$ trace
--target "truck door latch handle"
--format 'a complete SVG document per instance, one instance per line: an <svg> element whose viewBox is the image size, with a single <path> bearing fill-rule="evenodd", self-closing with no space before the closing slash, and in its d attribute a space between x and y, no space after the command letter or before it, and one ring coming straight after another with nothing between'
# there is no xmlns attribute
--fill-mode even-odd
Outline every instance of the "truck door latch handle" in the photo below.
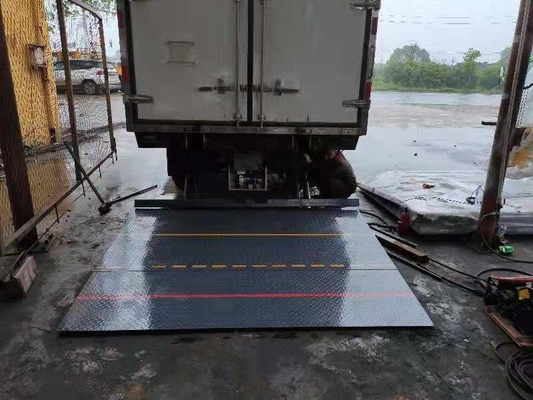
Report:
<svg viewBox="0 0 533 400"><path fill-rule="evenodd" d="M231 86L225 85L224 79L220 78L217 83L217 86L203 86L198 89L201 92L217 92L217 94L224 94L227 92L234 92L235 90L235 86ZM246 92L246 85L240 85L239 90L242 92Z"/></svg>
<svg viewBox="0 0 533 400"><path fill-rule="evenodd" d="M274 87L266 86L266 84L263 88L263 92L266 93L272 93L277 96L281 96L284 94L295 94L300 92L300 89L296 88L291 88L283 87L282 81L279 79L275 81L275 83ZM260 92L260 86L255 84L254 88L254 92Z"/></svg>

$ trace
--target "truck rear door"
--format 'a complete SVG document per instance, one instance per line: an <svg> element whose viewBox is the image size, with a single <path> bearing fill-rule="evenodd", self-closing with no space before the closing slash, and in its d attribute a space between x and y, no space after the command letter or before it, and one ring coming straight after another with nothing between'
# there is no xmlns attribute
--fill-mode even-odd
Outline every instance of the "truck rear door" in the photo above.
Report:
<svg viewBox="0 0 533 400"><path fill-rule="evenodd" d="M254 118L269 122L292 123L357 123L357 108L343 106L343 101L361 98L361 74L366 40L365 36L367 28L365 11L354 8L351 1L295 0L287 1L267 0L257 3L255 13L254 77L257 85L263 85L263 94L258 93L254 100Z"/></svg>
<svg viewBox="0 0 533 400"><path fill-rule="evenodd" d="M126 95L128 128L136 132L163 132L170 133L200 131L204 133L227 133L236 127L249 127L247 133L258 133L332 135L361 135L365 132L369 102L369 85L372 75L379 0L118 0L124 86ZM178 129L180 125L189 128Z"/></svg>
<svg viewBox="0 0 533 400"><path fill-rule="evenodd" d="M218 122L233 121L237 113L235 97L236 73L236 62L240 63L241 71L245 71L245 42L239 43L239 57L237 57L237 27L243 36L246 28L246 12L241 13L242 4L233 0L149 0L130 2L131 36L129 41L134 72L133 92L152 98L152 102L138 104L138 118L144 120L189 121L203 121Z"/></svg>

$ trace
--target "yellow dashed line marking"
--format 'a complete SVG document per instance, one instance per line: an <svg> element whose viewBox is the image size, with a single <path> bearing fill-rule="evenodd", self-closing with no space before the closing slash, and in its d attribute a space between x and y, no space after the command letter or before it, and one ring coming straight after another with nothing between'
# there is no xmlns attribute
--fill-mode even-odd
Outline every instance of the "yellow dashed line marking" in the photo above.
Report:
<svg viewBox="0 0 533 400"><path fill-rule="evenodd" d="M231 266L234 268L245 268L248 266L245 264L235 264Z"/></svg>
<svg viewBox="0 0 533 400"><path fill-rule="evenodd" d="M320 268L325 267L325 264L311 264L311 267L314 268Z"/></svg>
<svg viewBox="0 0 533 400"><path fill-rule="evenodd" d="M286 266L286 264L274 264L273 263L272 268L285 268Z"/></svg>
<svg viewBox="0 0 533 400"><path fill-rule="evenodd" d="M165 269L166 267L166 265L153 265L152 268L157 269Z"/></svg>
<svg viewBox="0 0 533 400"><path fill-rule="evenodd" d="M172 268L175 269L184 269L188 266L187 265L181 264L175 264L177 265L172 265Z"/></svg>
<svg viewBox="0 0 533 400"><path fill-rule="evenodd" d="M227 268L227 265L225 264L214 264L213 263L212 268L217 269Z"/></svg>
<svg viewBox="0 0 533 400"><path fill-rule="evenodd" d="M294 268L304 268L307 266L304 264L292 264L291 267Z"/></svg>
<svg viewBox="0 0 533 400"><path fill-rule="evenodd" d="M192 265L192 268L205 268L208 266L204 264L198 264L196 265Z"/></svg>
<svg viewBox="0 0 533 400"><path fill-rule="evenodd" d="M342 268L346 266L343 264L331 264L330 267L333 268Z"/></svg>
<svg viewBox="0 0 533 400"><path fill-rule="evenodd" d="M265 268L268 266L265 264L253 264L252 267L255 268Z"/></svg>

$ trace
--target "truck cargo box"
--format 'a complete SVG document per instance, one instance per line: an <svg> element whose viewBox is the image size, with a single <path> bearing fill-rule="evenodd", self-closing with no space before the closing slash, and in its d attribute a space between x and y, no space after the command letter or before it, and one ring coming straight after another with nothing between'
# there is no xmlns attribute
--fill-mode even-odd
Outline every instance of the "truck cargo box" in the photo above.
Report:
<svg viewBox="0 0 533 400"><path fill-rule="evenodd" d="M186 140L191 135L223 135L235 141L235 134L279 135L329 138L338 142L336 148L354 148L358 137L366 132L374 58L379 0L118 0L118 11L127 122L128 130L136 132L140 147L166 147L169 140Z"/></svg>

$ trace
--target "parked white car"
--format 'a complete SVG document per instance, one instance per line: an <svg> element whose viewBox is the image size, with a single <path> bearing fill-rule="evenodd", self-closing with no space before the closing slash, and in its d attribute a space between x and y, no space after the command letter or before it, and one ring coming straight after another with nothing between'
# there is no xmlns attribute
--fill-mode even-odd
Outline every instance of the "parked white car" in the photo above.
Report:
<svg viewBox="0 0 533 400"><path fill-rule="evenodd" d="M105 84L103 65L103 61L91 60L70 60L72 81L74 89L81 89L85 94L90 95L96 94L100 91L104 90ZM54 69L57 90L61 90L66 88L64 65L62 61L54 63ZM115 92L121 89L121 84L118 73L113 65L108 62L109 81L110 91Z"/></svg>

